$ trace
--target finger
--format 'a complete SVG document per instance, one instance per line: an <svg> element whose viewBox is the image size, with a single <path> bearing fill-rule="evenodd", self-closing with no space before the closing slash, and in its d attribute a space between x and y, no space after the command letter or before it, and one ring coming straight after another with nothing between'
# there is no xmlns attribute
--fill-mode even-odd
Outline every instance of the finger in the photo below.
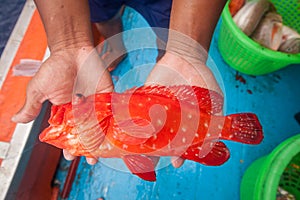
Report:
<svg viewBox="0 0 300 200"><path fill-rule="evenodd" d="M91 165L95 165L98 161L98 160L94 158L86 157L86 159L87 163Z"/></svg>
<svg viewBox="0 0 300 200"><path fill-rule="evenodd" d="M182 166L185 160L185 159L178 157L171 157L171 162L173 166L173 167L178 168Z"/></svg>
<svg viewBox="0 0 300 200"><path fill-rule="evenodd" d="M31 88L31 85L28 85L26 96L25 104L23 106L12 118L12 121L18 123L26 123L31 121L35 119L39 113L41 109L43 100L43 95L37 91Z"/></svg>
<svg viewBox="0 0 300 200"><path fill-rule="evenodd" d="M153 156L149 156L149 157L152 161L155 167L156 167L160 159L160 157Z"/></svg>
<svg viewBox="0 0 300 200"><path fill-rule="evenodd" d="M65 159L70 161L75 159L75 156L74 156L68 151L64 149L63 152L64 157Z"/></svg>
<svg viewBox="0 0 300 200"><path fill-rule="evenodd" d="M76 79L74 85L74 93L79 93L85 96L87 96L100 92L104 92L108 91L109 92L113 90L113 86L110 74L109 73L105 68L103 62L95 51L92 51L88 56L84 56L78 60L80 60L80 62L79 69L77 73Z"/></svg>

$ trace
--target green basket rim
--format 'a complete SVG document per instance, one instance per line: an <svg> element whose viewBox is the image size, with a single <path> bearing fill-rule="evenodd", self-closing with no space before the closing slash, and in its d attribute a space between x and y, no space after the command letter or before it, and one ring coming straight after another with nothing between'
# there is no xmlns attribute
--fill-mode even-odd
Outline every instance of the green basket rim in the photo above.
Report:
<svg viewBox="0 0 300 200"><path fill-rule="evenodd" d="M276 193L277 188L280 181L280 178L285 169L293 158L295 156L300 153L300 134L298 134L292 137L291 137L283 142L279 145L268 155L265 158L263 165L259 174L259 181L256 183L261 183L256 185L256 189L262 189L263 187L262 193L257 193L259 199L265 199L271 195Z"/></svg>
<svg viewBox="0 0 300 200"><path fill-rule="evenodd" d="M248 48L252 51L256 51L260 50L260 53L267 57L271 58L271 59L283 61L286 63L291 64L299 64L300 62L300 53L296 54L290 54L278 51L274 51L265 47L254 41L249 37L245 34L242 31L236 24L233 20L233 19L229 11L229 2L231 1L228 1L222 13L222 23L226 23L227 24L229 29L231 29L232 33L237 36L237 40L243 43Z"/></svg>

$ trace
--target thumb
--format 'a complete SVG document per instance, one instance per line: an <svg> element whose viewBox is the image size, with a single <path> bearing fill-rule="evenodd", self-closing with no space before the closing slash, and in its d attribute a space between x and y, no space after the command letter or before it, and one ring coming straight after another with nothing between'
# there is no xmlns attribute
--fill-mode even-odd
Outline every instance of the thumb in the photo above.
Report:
<svg viewBox="0 0 300 200"><path fill-rule="evenodd" d="M30 85L28 85L26 99L24 104L22 108L13 116L11 120L14 122L19 123L27 123L35 119L39 113L41 109L43 100L43 95L39 92L33 89L32 89Z"/></svg>

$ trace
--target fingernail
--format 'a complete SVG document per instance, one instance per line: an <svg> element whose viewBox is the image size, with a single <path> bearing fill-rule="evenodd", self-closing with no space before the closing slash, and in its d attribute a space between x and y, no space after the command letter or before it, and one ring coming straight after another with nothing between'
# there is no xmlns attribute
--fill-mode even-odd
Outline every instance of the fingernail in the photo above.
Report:
<svg viewBox="0 0 300 200"><path fill-rule="evenodd" d="M86 158L87 163L90 165L95 165L97 162L97 160L93 158Z"/></svg>
<svg viewBox="0 0 300 200"><path fill-rule="evenodd" d="M85 96L81 94L78 93L74 95L72 103L74 105L78 105L84 102L85 100Z"/></svg>
<svg viewBox="0 0 300 200"><path fill-rule="evenodd" d="M14 115L11 119L11 121L17 123L17 117Z"/></svg>
<svg viewBox="0 0 300 200"><path fill-rule="evenodd" d="M174 168L178 168L182 166L184 162L184 159L180 158L181 157L177 158L174 158L172 157L171 161Z"/></svg>

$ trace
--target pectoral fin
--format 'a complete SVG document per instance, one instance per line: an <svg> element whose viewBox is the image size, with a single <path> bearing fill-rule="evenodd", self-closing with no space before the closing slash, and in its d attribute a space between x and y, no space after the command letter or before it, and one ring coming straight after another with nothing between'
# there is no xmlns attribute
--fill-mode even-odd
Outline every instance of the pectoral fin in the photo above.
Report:
<svg viewBox="0 0 300 200"><path fill-rule="evenodd" d="M129 170L134 174L147 181L156 181L155 164L152 159L146 156L140 155L127 155L123 157L123 159L124 161Z"/></svg>
<svg viewBox="0 0 300 200"><path fill-rule="evenodd" d="M148 120L140 118L135 118L131 119L125 120L119 122L115 122L114 125L114 138L126 144L133 145L137 145L146 142L149 138L155 134L155 130L154 128Z"/></svg>

